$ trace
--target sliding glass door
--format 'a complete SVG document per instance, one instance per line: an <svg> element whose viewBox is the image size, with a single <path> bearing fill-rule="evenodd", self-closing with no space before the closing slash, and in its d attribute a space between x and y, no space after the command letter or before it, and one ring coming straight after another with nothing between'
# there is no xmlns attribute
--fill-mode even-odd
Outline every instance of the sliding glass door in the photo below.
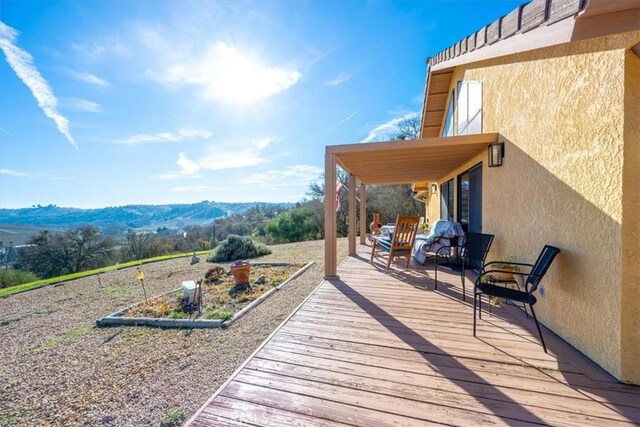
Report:
<svg viewBox="0 0 640 427"><path fill-rule="evenodd" d="M482 233L482 164L479 164L464 172L458 176L458 207L457 212L458 222L460 222L464 231L469 232Z"/></svg>

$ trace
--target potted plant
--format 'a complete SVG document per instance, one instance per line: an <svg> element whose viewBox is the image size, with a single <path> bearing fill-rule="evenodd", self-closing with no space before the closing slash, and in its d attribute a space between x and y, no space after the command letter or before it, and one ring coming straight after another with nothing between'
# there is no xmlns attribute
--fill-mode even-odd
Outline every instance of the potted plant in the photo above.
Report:
<svg viewBox="0 0 640 427"><path fill-rule="evenodd" d="M421 235L422 234L428 234L429 230L429 225L426 223L421 223L420 225L419 223L418 229Z"/></svg>
<svg viewBox="0 0 640 427"><path fill-rule="evenodd" d="M508 257L505 261L499 262L491 265L489 270L501 270L505 272L492 272L491 275L497 282L506 282L515 281L514 276L512 272L518 272L519 270L518 266L509 263L516 261L516 257Z"/></svg>
<svg viewBox="0 0 640 427"><path fill-rule="evenodd" d="M251 264L247 261L237 261L230 265L231 273L233 274L235 285L229 290L228 294L232 297L234 297L240 294L247 292L251 289L250 280L250 270Z"/></svg>
<svg viewBox="0 0 640 427"><path fill-rule="evenodd" d="M231 272L233 275L236 285L247 284L249 283L250 271L251 264L247 261L237 261L230 265Z"/></svg>

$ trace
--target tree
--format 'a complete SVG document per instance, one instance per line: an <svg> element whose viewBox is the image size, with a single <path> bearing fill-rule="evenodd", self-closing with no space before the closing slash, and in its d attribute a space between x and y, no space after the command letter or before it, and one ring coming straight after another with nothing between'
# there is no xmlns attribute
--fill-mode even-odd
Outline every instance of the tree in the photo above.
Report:
<svg viewBox="0 0 640 427"><path fill-rule="evenodd" d="M130 260L138 260L152 257L153 256L160 255L159 250L161 249L157 243L156 234L149 232L137 232L131 231L126 236L126 242L123 248L123 260L129 261Z"/></svg>
<svg viewBox="0 0 640 427"><path fill-rule="evenodd" d="M98 230L90 226L86 226L65 231L60 237L59 246L61 247L63 255L62 259L70 273L73 273L107 265L115 260L114 253L115 243L113 239L102 236Z"/></svg>
<svg viewBox="0 0 640 427"><path fill-rule="evenodd" d="M102 236L97 229L90 226L86 226L69 230L61 234L53 234L48 231L43 231L29 241L33 246L25 248L19 253L17 267L24 270L32 271L40 277L45 278L82 271L108 265L115 261L115 242L110 238Z"/></svg>
<svg viewBox="0 0 640 427"><path fill-rule="evenodd" d="M397 130L392 139L397 140L403 140L418 139L420 135L421 119L419 115L414 115L403 119L398 122L397 126Z"/></svg>
<svg viewBox="0 0 640 427"><path fill-rule="evenodd" d="M296 207L280 214L273 220L269 222L266 228L267 234L273 237L276 241L291 242L296 242L316 239L320 232L321 226L317 219L317 217L312 210L307 207Z"/></svg>

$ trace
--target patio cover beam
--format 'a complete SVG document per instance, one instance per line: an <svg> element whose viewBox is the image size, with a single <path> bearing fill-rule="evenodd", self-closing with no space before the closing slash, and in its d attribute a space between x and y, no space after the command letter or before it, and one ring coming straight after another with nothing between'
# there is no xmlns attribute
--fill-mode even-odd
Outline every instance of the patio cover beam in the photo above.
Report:
<svg viewBox="0 0 640 427"><path fill-rule="evenodd" d="M337 242L336 227L337 223L336 218L336 158L335 154L327 152L325 155L325 197L324 201L325 223L325 279L329 280L338 279L337 270Z"/></svg>
<svg viewBox="0 0 640 427"><path fill-rule="evenodd" d="M360 205L359 203L360 211L360 244L363 245L366 243L366 227L367 223L366 216L366 185L361 182L360 185Z"/></svg>
<svg viewBox="0 0 640 427"><path fill-rule="evenodd" d="M326 147L326 153L335 155L336 161L345 171L356 176L363 183L370 185L400 184L421 181L435 181L473 158L490 144L498 141L501 136L497 133L488 133L484 134L466 135L448 137L433 137L413 140L337 145Z"/></svg>
<svg viewBox="0 0 640 427"><path fill-rule="evenodd" d="M354 175L350 174L348 183L349 187L349 191L348 198L349 196L348 217L348 244L349 256L356 256L356 179Z"/></svg>

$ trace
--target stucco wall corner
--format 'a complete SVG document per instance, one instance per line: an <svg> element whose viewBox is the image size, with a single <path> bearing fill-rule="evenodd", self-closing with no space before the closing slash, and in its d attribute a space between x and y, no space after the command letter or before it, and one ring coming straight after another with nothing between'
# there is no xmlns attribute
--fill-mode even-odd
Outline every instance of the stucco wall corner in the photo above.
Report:
<svg viewBox="0 0 640 427"><path fill-rule="evenodd" d="M621 377L622 381L640 384L640 263L637 259L640 255L640 179L638 175L640 167L640 59L632 51L626 51L625 58L624 165L623 178L622 258L621 319Z"/></svg>

